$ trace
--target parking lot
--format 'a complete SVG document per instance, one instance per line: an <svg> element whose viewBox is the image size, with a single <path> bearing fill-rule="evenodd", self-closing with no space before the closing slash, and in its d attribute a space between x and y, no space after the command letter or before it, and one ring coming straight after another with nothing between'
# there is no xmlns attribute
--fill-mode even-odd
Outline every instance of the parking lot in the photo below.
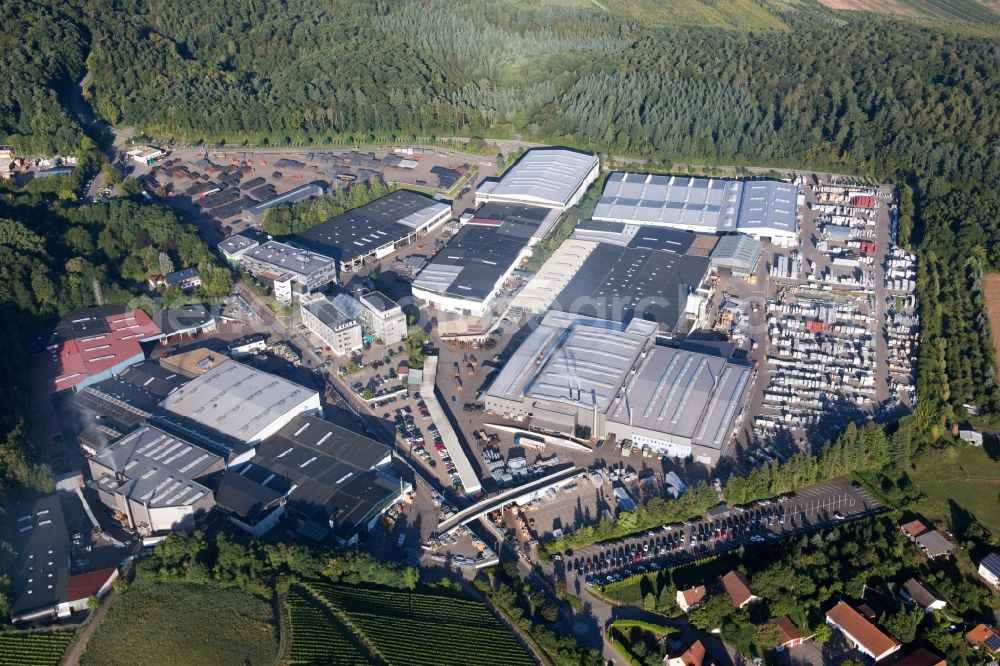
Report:
<svg viewBox="0 0 1000 666"><path fill-rule="evenodd" d="M680 524L667 525L627 539L582 548L555 561L557 575L575 576L586 585L599 585L686 562L746 545L762 543L871 514L883 507L862 488L846 480L823 484L771 500L764 500L742 507L718 507L710 511L712 515Z"/></svg>

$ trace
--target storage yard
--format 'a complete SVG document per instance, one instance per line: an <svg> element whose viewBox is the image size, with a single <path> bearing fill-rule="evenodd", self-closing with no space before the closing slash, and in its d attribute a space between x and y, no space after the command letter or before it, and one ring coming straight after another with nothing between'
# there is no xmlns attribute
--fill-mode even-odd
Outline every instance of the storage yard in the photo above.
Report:
<svg viewBox="0 0 1000 666"><path fill-rule="evenodd" d="M442 149L426 148L404 148L393 150L376 150L330 149L326 151L207 151L199 153L180 151L159 162L134 165L134 176L142 178L149 191L165 198L165 202L192 215L208 241L219 241L226 232L259 227L268 209L279 204L290 203L354 184L379 179L388 184L399 184L430 193L443 192L450 198L457 198L463 185L484 173L492 173L492 168Z"/></svg>

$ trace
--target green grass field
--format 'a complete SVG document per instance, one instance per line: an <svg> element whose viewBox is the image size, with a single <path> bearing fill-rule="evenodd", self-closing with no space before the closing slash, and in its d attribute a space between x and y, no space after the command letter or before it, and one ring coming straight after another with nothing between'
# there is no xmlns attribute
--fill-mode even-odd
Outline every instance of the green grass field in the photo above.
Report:
<svg viewBox="0 0 1000 666"><path fill-rule="evenodd" d="M56 666L60 663L65 652L74 635L74 631L59 631L54 632L27 634L0 634L0 666Z"/></svg>
<svg viewBox="0 0 1000 666"><path fill-rule="evenodd" d="M117 598L90 641L81 663L87 666L167 666L248 664L252 666L273 664L277 651L277 634L271 605L266 601L240 591L139 579Z"/></svg>
<svg viewBox="0 0 1000 666"><path fill-rule="evenodd" d="M928 497L925 507L921 507L922 511L931 517L946 519L954 528L961 527L953 522L964 511L970 514L985 527L995 533L1000 533L1000 461L992 460L983 448L957 446L948 450L928 452L915 461L916 470L908 470L909 477Z"/></svg>

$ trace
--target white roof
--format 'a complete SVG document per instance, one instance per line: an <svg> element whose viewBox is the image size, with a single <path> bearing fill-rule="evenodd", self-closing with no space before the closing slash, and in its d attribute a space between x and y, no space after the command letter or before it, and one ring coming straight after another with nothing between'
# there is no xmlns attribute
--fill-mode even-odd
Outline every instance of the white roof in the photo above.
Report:
<svg viewBox="0 0 1000 666"><path fill-rule="evenodd" d="M479 187L477 194L488 195L491 200L516 201L548 207L566 207L577 192L584 184L589 174L598 164L598 156L564 149L531 149L496 182L490 181Z"/></svg>
<svg viewBox="0 0 1000 666"><path fill-rule="evenodd" d="M227 361L191 381L166 398L161 406L169 411L244 442L256 441L258 434L275 422L294 412L304 403L318 395L315 391L276 376L234 361Z"/></svg>

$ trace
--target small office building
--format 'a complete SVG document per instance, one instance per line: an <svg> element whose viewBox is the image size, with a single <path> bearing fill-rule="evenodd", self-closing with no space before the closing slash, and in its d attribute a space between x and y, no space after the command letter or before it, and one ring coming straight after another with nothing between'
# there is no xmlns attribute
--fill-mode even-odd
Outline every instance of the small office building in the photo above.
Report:
<svg viewBox="0 0 1000 666"><path fill-rule="evenodd" d="M342 293L332 300L321 294L304 297L301 301L300 314L303 324L315 335L334 353L340 356L346 355L363 348L363 339L362 326L358 321L363 307L348 295Z"/></svg>

